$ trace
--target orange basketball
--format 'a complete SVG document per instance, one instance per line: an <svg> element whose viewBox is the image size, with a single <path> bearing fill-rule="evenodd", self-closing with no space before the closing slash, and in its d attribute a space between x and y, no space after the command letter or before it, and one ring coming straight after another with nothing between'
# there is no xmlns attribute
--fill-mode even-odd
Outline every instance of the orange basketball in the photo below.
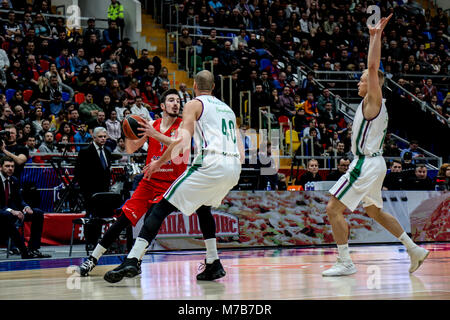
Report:
<svg viewBox="0 0 450 320"><path fill-rule="evenodd" d="M145 122L144 118L138 115L129 115L123 120L122 129L125 136L127 138L131 140L137 140L141 138L138 134L144 133L138 129L140 126L139 122Z"/></svg>

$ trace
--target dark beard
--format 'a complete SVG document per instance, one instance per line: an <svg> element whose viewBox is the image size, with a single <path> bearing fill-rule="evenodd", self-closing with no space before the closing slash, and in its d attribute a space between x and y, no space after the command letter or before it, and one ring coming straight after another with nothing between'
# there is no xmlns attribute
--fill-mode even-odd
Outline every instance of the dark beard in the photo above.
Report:
<svg viewBox="0 0 450 320"><path fill-rule="evenodd" d="M167 115L171 117L177 118L179 115L179 113L168 113L167 111Z"/></svg>

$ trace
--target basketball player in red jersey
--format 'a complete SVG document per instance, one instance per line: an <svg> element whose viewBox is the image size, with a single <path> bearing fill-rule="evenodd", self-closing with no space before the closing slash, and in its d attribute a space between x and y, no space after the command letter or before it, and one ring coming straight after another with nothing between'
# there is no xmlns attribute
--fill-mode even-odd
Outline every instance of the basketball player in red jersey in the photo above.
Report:
<svg viewBox="0 0 450 320"><path fill-rule="evenodd" d="M143 178L138 185L131 198L125 203L121 209L122 212L117 221L109 228L92 253L80 266L80 275L87 276L97 264L99 259L124 229L131 225L135 226L142 216L151 209L154 204L158 203L166 191L171 185L186 169L187 165L187 161L178 161L177 163L169 161L157 172L153 174L149 180ZM126 149L127 153L132 153L139 149L148 139L148 152L146 162L148 164L157 159L166 151L168 145L172 143L172 137L176 135L177 130L180 125L182 120L179 116L180 104L180 98L176 89L168 89L161 97L161 107L163 111L162 118L153 121L151 131L148 127L143 137L138 140L132 140L126 139ZM206 223L210 224L214 223L214 231L215 229L215 222L212 216L203 217L201 213L197 211L200 221L200 227ZM215 234L214 236L214 246L207 246L207 256L217 256L217 249L215 245ZM163 142L163 144L150 136L158 135L158 139ZM206 235L203 236L207 239Z"/></svg>

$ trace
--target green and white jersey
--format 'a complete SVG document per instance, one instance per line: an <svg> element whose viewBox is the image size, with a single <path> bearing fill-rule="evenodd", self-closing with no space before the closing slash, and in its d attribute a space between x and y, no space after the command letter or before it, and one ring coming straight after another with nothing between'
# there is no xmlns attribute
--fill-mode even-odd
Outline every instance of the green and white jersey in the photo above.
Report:
<svg viewBox="0 0 450 320"><path fill-rule="evenodd" d="M194 142L198 149L199 154L206 154L211 153L239 157L239 153L236 134L236 118L232 109L225 103L213 96L209 95L202 95L194 98L202 102L203 108L202 113L197 121L194 133Z"/></svg>
<svg viewBox="0 0 450 320"><path fill-rule="evenodd" d="M373 120L365 120L363 113L363 100L358 107L355 114L352 129L352 142L351 151L356 156L368 156L373 157L382 155L383 149L383 144L387 130L388 120L388 116L387 109L385 105L385 99L383 99L381 108L379 113Z"/></svg>

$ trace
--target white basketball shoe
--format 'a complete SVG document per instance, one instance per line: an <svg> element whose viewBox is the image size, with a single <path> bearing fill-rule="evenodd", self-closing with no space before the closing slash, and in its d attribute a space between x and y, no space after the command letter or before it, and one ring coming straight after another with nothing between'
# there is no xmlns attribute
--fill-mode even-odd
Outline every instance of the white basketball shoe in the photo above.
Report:
<svg viewBox="0 0 450 320"><path fill-rule="evenodd" d="M336 263L330 268L324 271L323 270L322 276L345 276L353 274L357 272L357 270L355 266L351 260L347 261L342 260L339 256Z"/></svg>
<svg viewBox="0 0 450 320"><path fill-rule="evenodd" d="M407 250L411 262L409 272L412 273L418 269L422 264L429 254L429 251L419 246L414 247L414 248Z"/></svg>

